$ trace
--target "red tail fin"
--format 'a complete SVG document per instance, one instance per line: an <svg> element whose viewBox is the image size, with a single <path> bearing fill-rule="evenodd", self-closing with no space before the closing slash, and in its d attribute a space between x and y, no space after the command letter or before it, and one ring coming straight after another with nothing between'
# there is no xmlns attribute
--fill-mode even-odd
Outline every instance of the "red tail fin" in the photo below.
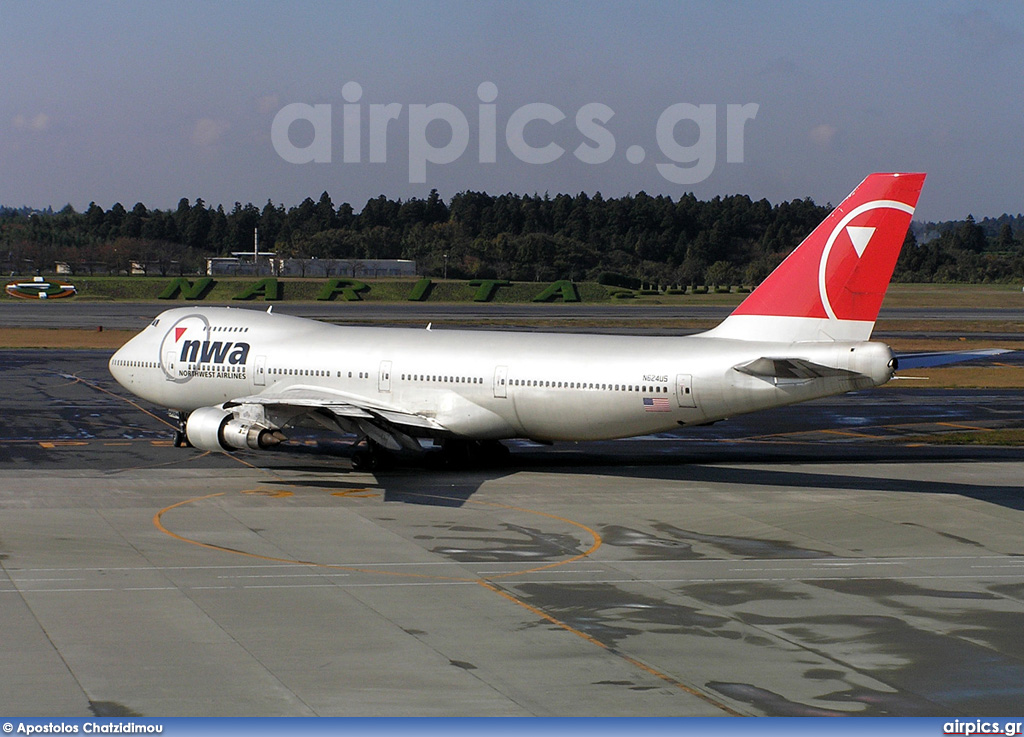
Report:
<svg viewBox="0 0 1024 737"><path fill-rule="evenodd" d="M776 341L821 340L866 340L870 336L909 226L926 175L913 173L877 173L868 176L713 333L717 337Z"/></svg>

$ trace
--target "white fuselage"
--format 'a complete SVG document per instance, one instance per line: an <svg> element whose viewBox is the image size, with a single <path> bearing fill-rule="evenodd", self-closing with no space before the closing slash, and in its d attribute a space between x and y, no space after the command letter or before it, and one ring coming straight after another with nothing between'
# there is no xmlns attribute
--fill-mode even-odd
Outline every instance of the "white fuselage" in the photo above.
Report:
<svg viewBox="0 0 1024 737"><path fill-rule="evenodd" d="M112 357L109 368L119 383L147 401L184 413L251 395L305 387L430 419L455 436L476 439L529 438L543 441L600 439L633 436L711 422L738 414L879 385L891 378L891 351L881 343L845 342L770 343L703 336L655 337L333 326L316 321L246 309L214 308L179 308L163 313ZM852 373L802 380L774 380L738 371L733 368L764 357L796 357Z"/></svg>

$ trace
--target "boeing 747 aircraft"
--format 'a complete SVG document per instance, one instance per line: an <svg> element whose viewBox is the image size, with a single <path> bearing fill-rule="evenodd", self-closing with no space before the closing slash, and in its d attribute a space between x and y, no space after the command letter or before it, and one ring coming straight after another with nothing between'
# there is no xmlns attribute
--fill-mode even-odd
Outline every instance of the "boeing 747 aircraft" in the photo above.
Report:
<svg viewBox="0 0 1024 737"><path fill-rule="evenodd" d="M706 424L736 415L882 385L891 379L897 366L889 346L869 339L926 176L914 173L871 174L715 329L689 337L660 337L349 327L248 309L189 307L167 310L111 357L109 368L114 378L134 395L170 409L180 423L175 442L210 451L269 448L283 442L290 427L311 424L360 437L353 465L373 469L393 450L422 451L421 439L431 439L448 458L486 457L505 452L501 439L524 438L542 442L620 438Z"/></svg>

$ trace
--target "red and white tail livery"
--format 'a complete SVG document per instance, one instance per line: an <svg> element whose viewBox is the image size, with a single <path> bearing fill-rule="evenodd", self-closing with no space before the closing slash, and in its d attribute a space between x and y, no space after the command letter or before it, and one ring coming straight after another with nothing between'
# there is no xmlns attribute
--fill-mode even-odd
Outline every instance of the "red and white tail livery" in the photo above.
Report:
<svg viewBox="0 0 1024 737"><path fill-rule="evenodd" d="M862 341L869 338L907 233L926 174L921 173L877 173L868 176L721 325L709 334L715 337L755 340L817 341L822 340Z"/></svg>

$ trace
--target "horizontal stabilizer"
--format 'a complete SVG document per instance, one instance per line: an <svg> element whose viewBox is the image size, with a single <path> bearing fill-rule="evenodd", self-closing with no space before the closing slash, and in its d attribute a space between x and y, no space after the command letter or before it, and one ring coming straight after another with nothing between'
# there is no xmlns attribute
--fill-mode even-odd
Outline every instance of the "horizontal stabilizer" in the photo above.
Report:
<svg viewBox="0 0 1024 737"><path fill-rule="evenodd" d="M806 380L831 377L848 377L857 375L855 372L819 364L801 358L780 358L762 357L748 363L733 367L737 371L756 377L781 380Z"/></svg>
<svg viewBox="0 0 1024 737"><path fill-rule="evenodd" d="M929 368L964 362L982 358L991 357L1011 352L1009 349L978 349L974 350L916 353L908 354L896 354L897 369L908 369Z"/></svg>

